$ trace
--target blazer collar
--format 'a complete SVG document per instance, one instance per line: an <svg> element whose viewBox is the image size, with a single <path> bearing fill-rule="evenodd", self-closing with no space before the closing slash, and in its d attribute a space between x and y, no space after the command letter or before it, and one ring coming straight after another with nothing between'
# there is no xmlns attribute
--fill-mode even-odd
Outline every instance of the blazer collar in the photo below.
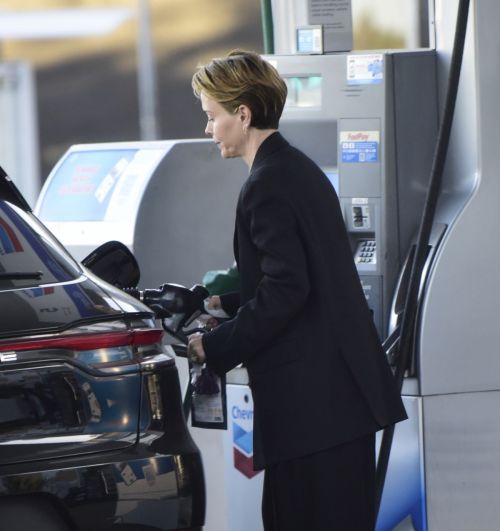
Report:
<svg viewBox="0 0 500 531"><path fill-rule="evenodd" d="M265 139L259 147L255 156L250 172L251 172L261 164L268 156L277 151L283 148L288 146L289 144L279 132L275 132Z"/></svg>

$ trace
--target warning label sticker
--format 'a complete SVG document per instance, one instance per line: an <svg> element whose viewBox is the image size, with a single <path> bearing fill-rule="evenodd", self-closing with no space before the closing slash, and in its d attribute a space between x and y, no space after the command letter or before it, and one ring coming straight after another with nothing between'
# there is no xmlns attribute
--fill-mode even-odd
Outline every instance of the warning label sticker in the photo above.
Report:
<svg viewBox="0 0 500 531"><path fill-rule="evenodd" d="M383 82L383 54L365 54L361 55L347 55L347 82L349 85L360 84L375 84Z"/></svg>

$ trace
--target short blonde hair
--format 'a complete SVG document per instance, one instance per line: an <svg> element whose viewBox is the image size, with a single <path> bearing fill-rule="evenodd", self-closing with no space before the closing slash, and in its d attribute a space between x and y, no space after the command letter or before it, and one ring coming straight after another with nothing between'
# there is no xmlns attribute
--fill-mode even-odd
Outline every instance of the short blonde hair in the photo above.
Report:
<svg viewBox="0 0 500 531"><path fill-rule="evenodd" d="M252 112L252 120L250 125L258 129L277 129L287 96L287 88L285 83L273 66L256 53L242 50L234 50L223 58L216 58L207 64L199 67L192 79L192 86L195 96L199 98L202 92L208 97L222 105L228 112L235 113L241 104L249 107Z"/></svg>

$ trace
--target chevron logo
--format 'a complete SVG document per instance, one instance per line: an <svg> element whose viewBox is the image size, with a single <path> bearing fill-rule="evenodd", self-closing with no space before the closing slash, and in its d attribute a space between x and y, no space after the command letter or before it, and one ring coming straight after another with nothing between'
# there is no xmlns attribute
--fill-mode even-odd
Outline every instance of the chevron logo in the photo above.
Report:
<svg viewBox="0 0 500 531"><path fill-rule="evenodd" d="M237 470L245 476L250 479L259 473L260 471L253 470L253 431L247 431L234 421L233 423L233 451L234 465Z"/></svg>

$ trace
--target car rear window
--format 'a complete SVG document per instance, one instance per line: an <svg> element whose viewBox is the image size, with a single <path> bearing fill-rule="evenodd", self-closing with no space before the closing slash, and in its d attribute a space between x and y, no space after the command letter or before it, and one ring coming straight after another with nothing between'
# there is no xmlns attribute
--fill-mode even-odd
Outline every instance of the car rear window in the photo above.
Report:
<svg viewBox="0 0 500 531"><path fill-rule="evenodd" d="M80 276L81 272L77 264L44 226L31 214L4 200L0 200L0 291L19 288L36 287L43 285L71 281Z"/></svg>

